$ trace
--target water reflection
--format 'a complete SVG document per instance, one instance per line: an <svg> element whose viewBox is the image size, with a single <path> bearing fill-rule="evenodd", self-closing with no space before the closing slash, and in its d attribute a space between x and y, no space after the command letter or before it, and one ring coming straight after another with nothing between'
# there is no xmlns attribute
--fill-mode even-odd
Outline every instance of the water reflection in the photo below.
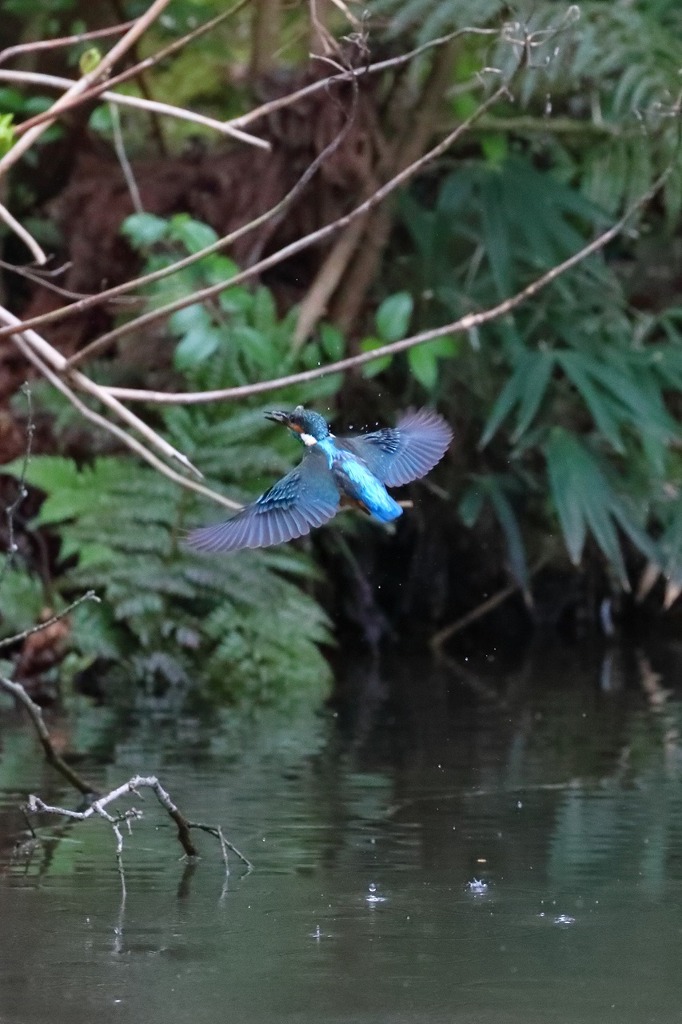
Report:
<svg viewBox="0 0 682 1024"><path fill-rule="evenodd" d="M124 850L126 892L123 898L110 831L104 822L56 828L38 825L50 843L12 854L25 825L15 805L31 789L52 803L75 803L44 767L20 720L8 712L0 723L0 1020L28 1022L110 1020L177 1022L390 1021L532 1022L601 1020L670 1022L679 1016L678 967L682 944L678 907L682 883L679 733L680 701L675 689L676 651L657 657L613 649L603 658L552 650L500 677L469 665L398 662L379 678L355 668L346 685L354 700L332 714L207 725L192 721L141 721L116 742L112 764L87 766L104 789L139 773L155 773L188 816L222 826L256 866L247 876L232 857L226 879L217 843L201 836L203 859L193 866L180 863L172 826L150 799Z"/></svg>

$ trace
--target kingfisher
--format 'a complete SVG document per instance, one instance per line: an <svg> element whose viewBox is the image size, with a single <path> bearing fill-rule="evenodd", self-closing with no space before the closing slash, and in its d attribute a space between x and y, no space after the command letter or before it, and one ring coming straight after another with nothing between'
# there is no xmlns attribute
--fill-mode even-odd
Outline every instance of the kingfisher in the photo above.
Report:
<svg viewBox="0 0 682 1024"><path fill-rule="evenodd" d="M292 411L271 411L265 413L266 418L286 426L304 447L304 456L298 465L253 502L242 509L227 521L192 529L185 540L190 548L203 553L219 553L276 545L302 536L332 519L343 505L354 505L380 522L390 522L402 515L403 510L385 488L399 486L422 477L440 461L452 440L452 430L441 416L428 409L408 410L400 416L395 427L352 436L335 437L323 415L299 405Z"/></svg>

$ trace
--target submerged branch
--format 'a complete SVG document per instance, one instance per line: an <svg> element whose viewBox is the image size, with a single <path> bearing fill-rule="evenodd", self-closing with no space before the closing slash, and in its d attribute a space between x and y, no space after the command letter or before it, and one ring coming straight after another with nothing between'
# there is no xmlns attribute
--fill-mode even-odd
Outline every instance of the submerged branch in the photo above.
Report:
<svg viewBox="0 0 682 1024"><path fill-rule="evenodd" d="M226 840L220 827L191 821L183 814L163 787L156 776L143 776L137 775L96 800L83 811L76 811L66 808L47 804L35 795L29 795L25 810L30 813L57 814L75 821L84 821L96 815L100 816L112 826L117 840L116 854L119 860L123 846L123 838L119 828L120 823L143 819L143 812L133 806L115 815L106 810L108 806L123 797L133 794L140 796L140 790L146 788L151 789L160 804L177 827L177 838L186 856L196 858L199 854L191 836L191 831L195 829L203 831L218 839L227 871L227 850L232 850L247 867L252 870L253 865L234 845Z"/></svg>

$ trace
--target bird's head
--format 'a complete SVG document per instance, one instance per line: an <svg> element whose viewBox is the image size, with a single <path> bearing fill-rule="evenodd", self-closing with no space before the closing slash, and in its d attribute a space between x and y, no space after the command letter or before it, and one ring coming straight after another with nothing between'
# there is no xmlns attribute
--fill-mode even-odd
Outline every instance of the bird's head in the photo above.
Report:
<svg viewBox="0 0 682 1024"><path fill-rule="evenodd" d="M265 413L267 418L284 425L308 447L317 443L330 435L329 426L322 415L299 405L292 412L280 411L272 411Z"/></svg>

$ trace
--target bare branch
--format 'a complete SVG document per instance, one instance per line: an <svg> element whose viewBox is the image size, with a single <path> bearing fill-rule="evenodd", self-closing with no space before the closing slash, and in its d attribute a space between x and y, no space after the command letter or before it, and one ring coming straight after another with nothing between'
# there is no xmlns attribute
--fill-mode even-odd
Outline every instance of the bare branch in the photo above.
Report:
<svg viewBox="0 0 682 1024"><path fill-rule="evenodd" d="M347 214L295 241L233 276L229 280L207 287L143 315L101 336L72 357L71 366L109 346L120 337L163 319L178 310L213 297L223 291L249 280L286 259L325 240L371 210L417 173L430 162L442 155L459 138L468 131L469 127L504 95L508 95L506 86L501 86L468 118L428 152L395 175L383 186ZM120 294L120 290L113 289L104 295ZM70 313L74 311L74 306L66 308ZM47 315L52 319L56 319L53 313ZM256 222L251 222L250 231Z"/></svg>
<svg viewBox="0 0 682 1024"><path fill-rule="evenodd" d="M514 594L523 590L522 586L518 581L514 581L493 594L474 608L460 617L452 623L438 630L430 639L429 644L433 651L440 651L446 642L453 636L488 614ZM530 579L535 575L548 563L548 556L542 556L529 572Z"/></svg>
<svg viewBox="0 0 682 1024"><path fill-rule="evenodd" d="M208 487L177 473L159 459L147 448L135 438L126 433L123 429L88 407L73 391L58 374L51 369L24 340L24 334L18 334L13 336L16 343L26 358L30 360L47 380L68 399L85 418L106 432L111 434L160 473L185 489L198 493L232 510L242 508L239 504Z"/></svg>
<svg viewBox="0 0 682 1024"><path fill-rule="evenodd" d="M402 66L428 50L442 46L459 37L466 35L496 36L500 34L498 29L465 28L427 42L413 50L395 57L357 68L350 68L328 77L309 84L284 96L269 101L230 121L230 124L236 127L244 127L253 121L269 115L323 89L327 90L334 84L348 81L353 78L358 79Z"/></svg>
<svg viewBox="0 0 682 1024"><path fill-rule="evenodd" d="M139 418L108 393L80 372L76 371L71 373L71 381L83 391L90 394L114 412L121 420L134 429L167 457L177 461L185 468L200 478L202 474L192 464L187 457L175 448ZM67 368L67 359L35 331L25 329L20 320L7 310L0 306L0 320L15 330L10 335L16 344L20 345L24 354L31 353L29 357L34 362L33 355L37 356L42 366L46 364L62 374Z"/></svg>
<svg viewBox="0 0 682 1024"><path fill-rule="evenodd" d="M113 102L110 106L110 113L112 117L114 148L128 191L134 211L139 214L144 212L142 201L136 179L126 151L121 124L120 112Z"/></svg>
<svg viewBox="0 0 682 1024"><path fill-rule="evenodd" d="M113 91L109 86L98 93L99 99L121 106L150 112L197 124L251 145L267 150L271 149L270 142L234 127L232 123L222 121L173 105L141 97L131 96ZM70 79L31 71L0 69L0 81L40 85L49 88L66 88L69 92L71 87L77 83ZM77 98L68 106L72 108L90 100L90 93ZM45 115L31 119L32 124L43 124L51 111L47 111ZM19 138L24 131L28 131L29 121L16 128L16 134Z"/></svg>
<svg viewBox="0 0 682 1024"><path fill-rule="evenodd" d="M134 25L134 21L129 21L109 27L48 40L42 40L19 44L9 47L0 52L0 64L4 63L14 57L23 54L66 47L97 39L105 38L114 35L121 35Z"/></svg>
<svg viewBox="0 0 682 1024"><path fill-rule="evenodd" d="M41 247L28 231L23 227L3 204L0 204L0 218L7 226L12 231L17 235L30 251L37 263L41 265L47 263L47 256Z"/></svg>
<svg viewBox="0 0 682 1024"><path fill-rule="evenodd" d="M139 795L141 789L147 788L152 790L159 803L166 811L177 827L177 837L186 856L194 858L199 856L190 834L192 829L200 830L212 835L219 840L225 863L227 869L226 849L231 849L250 870L254 865L232 844L226 841L220 828L190 821L183 814L160 783L156 776L141 776L137 775L98 799L83 811L74 811L70 809L46 804L34 794L30 796L25 809L31 813L59 814L75 821L84 821L96 815L102 817L115 827L122 821L140 820L144 814L136 808L130 808L115 816L109 813L106 809L112 803L131 794ZM117 859L122 851L123 840L119 828L114 828L117 839Z"/></svg>
<svg viewBox="0 0 682 1024"><path fill-rule="evenodd" d="M92 589L84 594L70 604L63 610L45 621L31 627L19 633L4 639L0 640L0 650L13 645L24 640L28 637L32 635L43 631L65 618L77 607L81 604L87 601L93 601L100 604L100 600Z"/></svg>
<svg viewBox="0 0 682 1024"><path fill-rule="evenodd" d="M44 288L70 300L78 300L91 297L89 294L76 292L71 290L59 287L50 278L63 273L72 265L68 262L53 270L32 270L24 266L17 265L0 259L0 268L9 272L23 277L39 287ZM142 297L132 296L123 296L112 302L126 306L132 306L139 305L144 301Z"/></svg>

